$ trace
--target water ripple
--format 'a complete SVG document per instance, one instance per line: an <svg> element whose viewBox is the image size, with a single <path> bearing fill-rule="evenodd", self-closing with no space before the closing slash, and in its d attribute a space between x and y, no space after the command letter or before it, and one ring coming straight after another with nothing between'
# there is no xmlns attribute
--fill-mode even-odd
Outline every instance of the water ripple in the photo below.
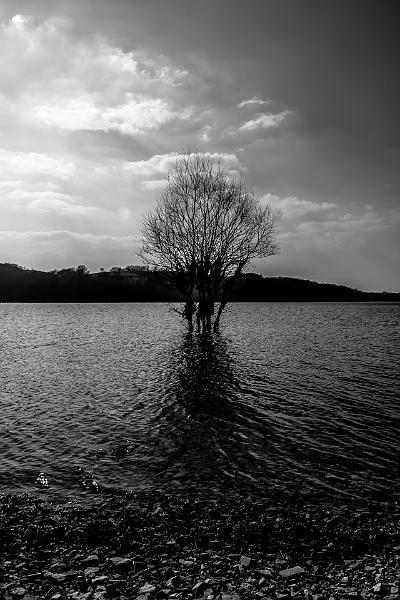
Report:
<svg viewBox="0 0 400 600"><path fill-rule="evenodd" d="M59 498L84 497L110 489L146 489L163 486L203 488L223 492L244 489L263 495L280 494L341 495L383 499L400 493L399 429L400 423L398 365L400 354L399 335L400 305L330 304L245 304L232 306L221 336L188 336L168 306L156 304L72 305L2 305L0 393L0 490L33 490Z"/></svg>

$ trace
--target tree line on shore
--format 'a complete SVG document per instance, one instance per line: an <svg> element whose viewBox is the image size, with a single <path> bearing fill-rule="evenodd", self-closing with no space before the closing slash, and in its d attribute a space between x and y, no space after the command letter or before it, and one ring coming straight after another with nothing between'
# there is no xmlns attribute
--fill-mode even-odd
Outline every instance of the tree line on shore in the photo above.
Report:
<svg viewBox="0 0 400 600"><path fill-rule="evenodd" d="M15 264L4 263L0 265L0 302L144 302L149 301L158 302L184 302L184 296L175 285L170 273L166 271L148 271L139 283L128 284L122 277L107 272L92 274L82 266L48 272L24 268ZM247 273L240 276L234 283L231 297L232 301L248 302L277 301L341 301L346 302L357 301L400 301L400 293L369 293L344 286L326 283L319 283L302 279L286 277L266 277L253 273Z"/></svg>

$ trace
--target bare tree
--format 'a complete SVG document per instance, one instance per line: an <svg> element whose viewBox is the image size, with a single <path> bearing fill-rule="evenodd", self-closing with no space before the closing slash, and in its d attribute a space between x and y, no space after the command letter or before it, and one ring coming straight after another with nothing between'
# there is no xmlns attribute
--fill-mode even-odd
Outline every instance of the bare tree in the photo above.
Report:
<svg viewBox="0 0 400 600"><path fill-rule="evenodd" d="M143 240L142 256L152 265L170 272L178 288L185 297L185 306L183 315L187 320L189 330L193 330L195 315L198 331L218 330L221 315L229 300L235 281L252 259L274 255L279 251L276 242L276 217L269 204L263 208L241 180L229 178L221 166L209 156L198 153L186 153L174 163L169 174L167 186L160 196L154 209L144 217L142 226Z"/></svg>

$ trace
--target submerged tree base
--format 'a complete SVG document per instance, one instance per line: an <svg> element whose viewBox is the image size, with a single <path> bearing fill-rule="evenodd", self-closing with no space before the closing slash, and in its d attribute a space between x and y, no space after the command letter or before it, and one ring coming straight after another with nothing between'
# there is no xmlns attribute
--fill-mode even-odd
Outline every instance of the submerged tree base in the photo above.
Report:
<svg viewBox="0 0 400 600"><path fill-rule="evenodd" d="M96 498L91 506L56 505L28 496L4 496L0 498L0 596L8 600L16 598L67 598L81 600L93 598L174 599L211 598L215 600L309 598L398 598L400 559L400 507L396 504L388 505L275 503L239 497L202 497L195 494L170 494L157 491L147 494L129 494Z"/></svg>

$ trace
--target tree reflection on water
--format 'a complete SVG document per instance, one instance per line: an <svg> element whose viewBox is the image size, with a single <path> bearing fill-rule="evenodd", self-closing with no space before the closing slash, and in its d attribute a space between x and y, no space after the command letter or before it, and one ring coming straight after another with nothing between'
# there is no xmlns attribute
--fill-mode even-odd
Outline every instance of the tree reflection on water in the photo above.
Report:
<svg viewBox="0 0 400 600"><path fill-rule="evenodd" d="M230 354L225 340L217 334L211 335L199 335L187 334L172 355L165 383L165 389L160 409L154 420L153 435L157 436L155 466L159 474L164 473L168 481L194 484L215 491L225 489L229 485L242 486L246 483L256 482L258 466L257 446L265 444L265 422L253 407L243 402L241 390L240 374L235 360Z"/></svg>

